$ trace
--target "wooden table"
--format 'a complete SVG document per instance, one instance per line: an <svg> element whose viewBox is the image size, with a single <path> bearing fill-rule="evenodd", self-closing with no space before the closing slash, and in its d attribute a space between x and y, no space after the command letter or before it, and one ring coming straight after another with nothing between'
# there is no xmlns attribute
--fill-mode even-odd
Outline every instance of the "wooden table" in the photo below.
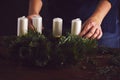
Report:
<svg viewBox="0 0 120 80"><path fill-rule="evenodd" d="M81 67L80 66L76 66L63 68L43 69L44 68L34 67L24 66L20 65L13 61L8 60L10 59L5 59L1 57L0 58L0 80L107 80L106 77L102 76L102 75L97 77L96 79L97 73L97 72L94 66L89 67L86 69L81 69ZM102 56L97 56L98 64L99 62L98 66L101 66L108 65L107 62L109 58L109 56L107 55L100 55ZM8 49L5 49L1 47L0 48L0 54L5 54L7 50ZM120 77L115 77L113 78L111 79L113 80L120 80Z"/></svg>

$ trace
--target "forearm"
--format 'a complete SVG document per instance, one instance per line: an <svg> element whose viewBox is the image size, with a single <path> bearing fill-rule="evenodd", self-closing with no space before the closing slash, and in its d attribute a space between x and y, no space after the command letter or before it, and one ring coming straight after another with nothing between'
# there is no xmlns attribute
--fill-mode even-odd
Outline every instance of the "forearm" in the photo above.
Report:
<svg viewBox="0 0 120 80"><path fill-rule="evenodd" d="M93 17L97 18L99 23L101 24L104 18L111 8L111 3L107 0L101 0L98 5L96 9L91 17Z"/></svg>
<svg viewBox="0 0 120 80"><path fill-rule="evenodd" d="M36 15L39 15L40 12L42 7L42 0L29 0L29 10L28 15L34 15L32 14Z"/></svg>
<svg viewBox="0 0 120 80"><path fill-rule="evenodd" d="M100 1L97 7L93 13L90 17L91 18L89 18L85 21L83 25L83 29L81 33L80 32L80 36L87 38L96 39L100 39L101 38L103 33L102 34L101 24L104 18L111 8L111 3L107 0L100 0Z"/></svg>

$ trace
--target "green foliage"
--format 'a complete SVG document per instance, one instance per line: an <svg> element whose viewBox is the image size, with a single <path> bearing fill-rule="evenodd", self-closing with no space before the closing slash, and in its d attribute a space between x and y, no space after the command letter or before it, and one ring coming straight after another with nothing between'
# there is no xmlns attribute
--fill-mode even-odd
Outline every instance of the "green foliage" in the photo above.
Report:
<svg viewBox="0 0 120 80"><path fill-rule="evenodd" d="M62 36L58 38L52 37L54 36L48 36L47 34L47 38L45 35L40 34L35 31L29 31L28 34L21 36L18 37L14 36L4 37L2 42L0 42L0 45L9 48L9 57L12 59L14 59L23 65L43 67L56 67L74 65L80 63L79 65L80 65L86 68L88 66L82 65L82 62L84 62L89 66L90 65L94 66L97 71L96 77L95 78L96 80L100 78L97 76L105 76L107 80L112 80L112 77L120 76L119 68L120 66L120 52L118 51L113 51L113 49L104 47L99 47L97 46L97 42L96 40L86 39L79 36L68 34L66 36ZM91 58L97 54L95 53L108 54L112 55L111 59L110 60L110 64L109 66L101 67L96 67L95 60Z"/></svg>
<svg viewBox="0 0 120 80"><path fill-rule="evenodd" d="M49 57L49 49L50 51L49 47L50 49L49 44L49 42L45 36L40 34L39 33L30 31L29 33L23 36L17 37L14 41L13 39L11 45L10 43L10 48L11 52L10 50L11 56L12 58L16 58L16 60L19 60L25 63L22 63L26 65L26 64L31 65L41 66L41 67L46 65L48 61Z"/></svg>
<svg viewBox="0 0 120 80"><path fill-rule="evenodd" d="M92 49L96 49L97 45L96 40L85 39L78 36L73 35L69 34L65 35L67 36L62 36L59 38L54 38L53 36L47 37L43 36L45 35L40 34L35 31L29 31L29 33L25 35L13 38L13 39L8 38L8 41L10 41L9 46L11 57L17 60L26 65L31 65L43 67L48 66L59 66L68 65L72 65L76 64L82 60L88 52L89 54L91 50L93 52L95 51Z"/></svg>
<svg viewBox="0 0 120 80"><path fill-rule="evenodd" d="M59 54L61 54L63 58L62 63L69 64L74 64L78 62L85 57L83 56L87 54L85 53L90 53L89 50L96 47L97 44L95 40L84 39L78 36L69 34L65 37L66 36L63 36L60 38L58 46L59 50Z"/></svg>

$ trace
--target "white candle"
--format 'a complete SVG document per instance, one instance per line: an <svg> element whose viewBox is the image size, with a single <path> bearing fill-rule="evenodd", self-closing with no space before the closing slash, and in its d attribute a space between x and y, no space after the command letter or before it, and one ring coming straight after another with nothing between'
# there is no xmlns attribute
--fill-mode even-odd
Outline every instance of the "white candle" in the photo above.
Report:
<svg viewBox="0 0 120 80"><path fill-rule="evenodd" d="M81 27L82 21L78 18L73 20L72 21L71 34L74 35L79 35L81 31Z"/></svg>
<svg viewBox="0 0 120 80"><path fill-rule="evenodd" d="M54 18L53 21L53 35L54 37L58 37L62 36L62 30L63 20L60 18Z"/></svg>
<svg viewBox="0 0 120 80"><path fill-rule="evenodd" d="M41 35L42 33L42 17L38 16L36 16L32 18L32 23L36 31L40 33Z"/></svg>
<svg viewBox="0 0 120 80"><path fill-rule="evenodd" d="M28 19L24 16L19 18L18 17L17 30L17 36L21 36L27 34L28 30Z"/></svg>

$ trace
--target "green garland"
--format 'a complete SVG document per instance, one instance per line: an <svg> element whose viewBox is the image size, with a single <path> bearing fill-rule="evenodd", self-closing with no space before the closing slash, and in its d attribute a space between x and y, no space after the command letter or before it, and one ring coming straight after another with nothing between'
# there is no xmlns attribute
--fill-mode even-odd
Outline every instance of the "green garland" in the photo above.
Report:
<svg viewBox="0 0 120 80"><path fill-rule="evenodd" d="M119 78L120 70L119 72L120 62L120 52L116 51L114 51L110 48L100 47L100 48L97 45L97 41L95 40L85 39L75 35L67 34L66 36L62 36L59 38L54 38L53 36L47 35L49 37L46 37L46 36L33 31L29 31L29 33L23 36L15 37L17 36L4 37L4 39L2 43L1 41L2 45L3 45L9 49L9 53L8 57L11 59L13 59L19 63L20 63L23 65L36 66L44 68L49 67L57 67L75 65L80 63L81 68L84 69L85 69L85 65L83 64L82 66L82 62L85 62L85 64L92 64L92 66L96 66L97 65L95 61L95 60L90 59L92 55L93 56L94 56L99 53L106 54L108 54L112 56L109 62L111 63L107 66L103 67L95 67L95 68L97 71L96 76L93 78L96 80L100 78L100 76L104 76L106 79L111 80L112 80L113 77L115 77ZM98 51L98 47L99 49Z"/></svg>
<svg viewBox="0 0 120 80"><path fill-rule="evenodd" d="M20 61L23 64L28 65L32 65L41 67L50 66L59 66L72 65L76 64L82 60L85 56L86 54L95 53L95 50L97 46L97 44L96 40L85 39L78 36L73 35L69 34L65 35L67 36L62 36L59 38L55 38L52 36L46 37L43 35L33 31L29 31L29 33L23 36L16 37L12 37L7 39L7 43L9 48L10 58L12 58L16 60L16 61Z"/></svg>

